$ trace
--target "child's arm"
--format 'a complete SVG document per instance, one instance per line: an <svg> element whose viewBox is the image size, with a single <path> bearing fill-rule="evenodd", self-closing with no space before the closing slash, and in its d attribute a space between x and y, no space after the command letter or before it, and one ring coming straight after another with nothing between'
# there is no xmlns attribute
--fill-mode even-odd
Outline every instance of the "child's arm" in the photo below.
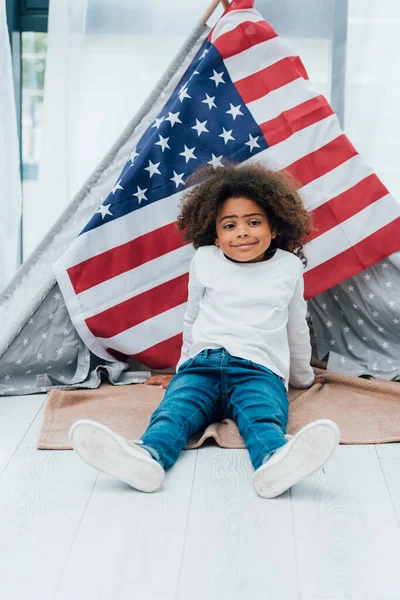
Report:
<svg viewBox="0 0 400 600"><path fill-rule="evenodd" d="M314 373L310 364L311 356L311 347L309 329L306 320L307 305L304 299L304 283L302 271L300 272L293 296L289 304L288 311L289 313L287 329L290 354L290 373L289 380L291 385L296 388L306 388L311 386L314 381Z"/></svg>
<svg viewBox="0 0 400 600"><path fill-rule="evenodd" d="M191 264L189 273L188 292L188 299L183 322L183 342L181 351L181 355L176 367L176 371L189 357L189 355L192 344L192 327L198 315L200 301L204 294L205 289L198 280L196 276L196 253L193 257Z"/></svg>

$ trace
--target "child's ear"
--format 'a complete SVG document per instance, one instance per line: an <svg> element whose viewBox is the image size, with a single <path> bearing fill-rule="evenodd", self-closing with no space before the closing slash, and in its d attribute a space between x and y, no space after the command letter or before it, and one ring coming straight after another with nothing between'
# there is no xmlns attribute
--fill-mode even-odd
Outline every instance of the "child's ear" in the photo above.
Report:
<svg viewBox="0 0 400 600"><path fill-rule="evenodd" d="M276 238L277 234L275 231L272 231L271 233L271 237L272 239Z"/></svg>
<svg viewBox="0 0 400 600"><path fill-rule="evenodd" d="M219 246L219 241L217 237L215 240L215 244L218 248Z"/></svg>

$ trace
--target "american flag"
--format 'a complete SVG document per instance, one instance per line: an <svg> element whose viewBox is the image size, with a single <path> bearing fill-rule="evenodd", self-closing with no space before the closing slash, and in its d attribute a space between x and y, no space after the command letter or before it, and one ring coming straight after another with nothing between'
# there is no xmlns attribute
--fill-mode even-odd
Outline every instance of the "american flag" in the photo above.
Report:
<svg viewBox="0 0 400 600"><path fill-rule="evenodd" d="M184 242L175 222L188 176L201 165L208 164L222 169L224 160L239 162L262 161L275 170L285 169L294 176L307 209L312 212L316 232L311 235L305 247L309 262L305 273L305 297L309 298L356 274L400 248L400 206L345 136L330 105L311 85L301 60L253 7L253 0L234 0L210 33L161 112L139 141L108 196L64 256L56 263L54 270L73 323L84 342L95 354L108 360L131 356L151 368L160 369L175 365L179 359L183 318L187 296L188 271L194 247Z"/></svg>

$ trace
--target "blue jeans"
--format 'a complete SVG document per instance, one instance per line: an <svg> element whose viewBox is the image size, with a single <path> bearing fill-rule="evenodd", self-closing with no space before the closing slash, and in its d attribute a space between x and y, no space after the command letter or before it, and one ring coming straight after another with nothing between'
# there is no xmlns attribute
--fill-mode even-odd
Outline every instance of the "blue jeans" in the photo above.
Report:
<svg viewBox="0 0 400 600"><path fill-rule="evenodd" d="M149 426L141 439L144 445L166 470L171 467L175 462L191 436L211 423L229 418L235 421L249 451L251 462L256 470L272 454L280 447L286 443L285 435L288 417L288 400L283 380L267 368L253 362L232 356L224 349L203 350L194 357L183 363L169 384L163 400L153 414Z"/></svg>

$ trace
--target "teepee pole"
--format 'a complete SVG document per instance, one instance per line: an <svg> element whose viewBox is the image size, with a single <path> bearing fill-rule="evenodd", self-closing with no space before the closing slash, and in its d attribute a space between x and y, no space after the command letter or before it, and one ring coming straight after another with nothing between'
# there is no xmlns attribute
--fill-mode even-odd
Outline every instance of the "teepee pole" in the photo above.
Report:
<svg viewBox="0 0 400 600"><path fill-rule="evenodd" d="M229 3L229 0L212 0L211 4L209 6L201 19L201 23L205 25L210 17L216 9L221 1L224 8L224 10L228 7Z"/></svg>

